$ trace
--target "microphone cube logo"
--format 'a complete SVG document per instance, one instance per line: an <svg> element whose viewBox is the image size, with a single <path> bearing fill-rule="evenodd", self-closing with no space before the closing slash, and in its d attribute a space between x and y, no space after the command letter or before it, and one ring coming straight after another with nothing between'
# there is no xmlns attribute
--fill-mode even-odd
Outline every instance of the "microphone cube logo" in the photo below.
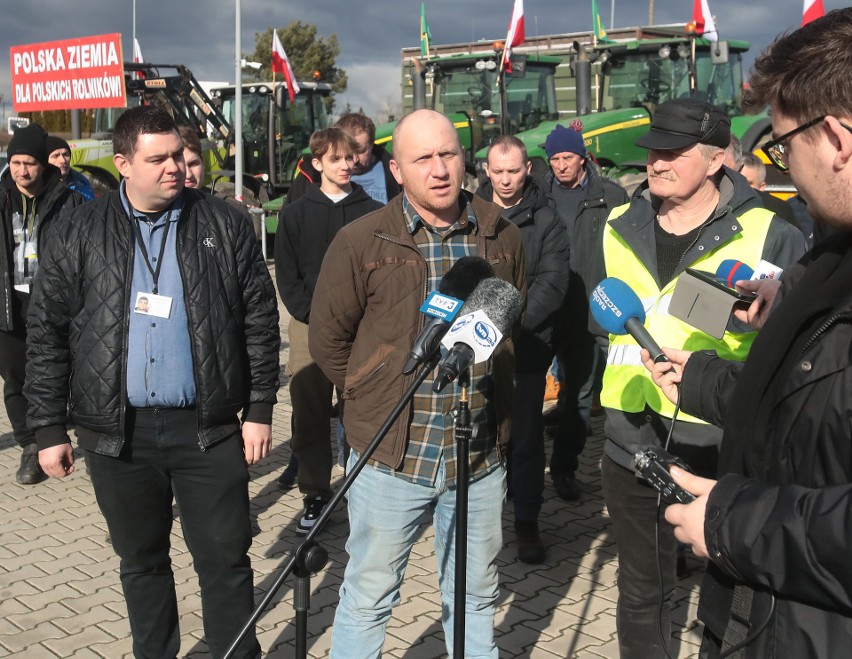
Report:
<svg viewBox="0 0 852 659"><path fill-rule="evenodd" d="M479 344L485 348L493 348L498 342L496 328L488 323L481 321L475 323L473 330L473 336Z"/></svg>
<svg viewBox="0 0 852 659"><path fill-rule="evenodd" d="M452 322L455 318L461 307L462 301L453 297L433 291L428 297L420 309L421 312L427 315L439 318L447 322Z"/></svg>

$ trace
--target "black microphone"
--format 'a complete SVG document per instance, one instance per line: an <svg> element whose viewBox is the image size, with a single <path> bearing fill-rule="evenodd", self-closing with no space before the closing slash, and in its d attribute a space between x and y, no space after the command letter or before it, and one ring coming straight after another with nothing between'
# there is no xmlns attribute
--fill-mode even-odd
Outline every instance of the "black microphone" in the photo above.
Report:
<svg viewBox="0 0 852 659"><path fill-rule="evenodd" d="M471 294L464 306L465 311L470 311L459 318L448 331L442 342L449 350L438 366L439 372L433 384L433 391L439 393L473 363L479 363L488 359L504 336L508 334L520 315L522 304L521 294L513 285L499 278L493 277L482 281Z"/></svg>
<svg viewBox="0 0 852 659"><path fill-rule="evenodd" d="M421 310L431 317L414 342L402 372L407 376L436 353L442 339L459 313L462 305L455 304L456 300L447 300L440 296L450 296L464 302L471 294L479 283L495 274L493 268L484 258L473 256L464 256L457 260L440 281L437 295L433 292ZM435 315L442 312L441 316Z"/></svg>
<svg viewBox="0 0 852 659"><path fill-rule="evenodd" d="M660 347L644 326L645 316L644 307L635 292L623 281L613 276L604 280L597 285L590 296L590 310L597 323L608 333L616 335L630 334L642 348L648 350L654 362L669 361Z"/></svg>

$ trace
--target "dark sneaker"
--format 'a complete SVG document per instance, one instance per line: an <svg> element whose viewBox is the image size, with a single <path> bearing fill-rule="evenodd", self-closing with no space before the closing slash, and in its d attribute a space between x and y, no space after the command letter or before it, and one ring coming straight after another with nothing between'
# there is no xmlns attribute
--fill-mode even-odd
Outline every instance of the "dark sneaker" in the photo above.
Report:
<svg viewBox="0 0 852 659"><path fill-rule="evenodd" d="M318 496L305 499L305 508L298 523L296 531L297 535L304 535L308 534L322 513L329 501Z"/></svg>
<svg viewBox="0 0 852 659"><path fill-rule="evenodd" d="M576 479L573 474L568 475L553 476L553 483L558 496L565 501L576 501L580 499L580 491Z"/></svg>
<svg viewBox="0 0 852 659"><path fill-rule="evenodd" d="M539 534L537 521L523 522L525 521L515 521L515 528L517 539L517 557L519 561L528 564L540 564L544 562L546 553L545 548Z"/></svg>
<svg viewBox="0 0 852 659"><path fill-rule="evenodd" d="M36 484L48 478L39 465L37 444L33 444L24 445L21 457L20 466L16 474L16 481L20 484Z"/></svg>
<svg viewBox="0 0 852 659"><path fill-rule="evenodd" d="M298 474L298 461L296 457L292 455L290 462L287 466L282 474L277 481L278 485L283 489L291 489L296 486Z"/></svg>

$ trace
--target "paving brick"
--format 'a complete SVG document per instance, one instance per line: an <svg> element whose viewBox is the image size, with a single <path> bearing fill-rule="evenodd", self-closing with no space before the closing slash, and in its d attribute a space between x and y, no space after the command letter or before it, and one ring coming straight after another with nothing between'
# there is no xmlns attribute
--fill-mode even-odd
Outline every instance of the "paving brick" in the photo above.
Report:
<svg viewBox="0 0 852 659"><path fill-rule="evenodd" d="M132 646L118 574L118 560L106 538L107 532L81 459L71 478L24 487L13 483L21 451L12 439L4 409L0 413L0 498L0 655L30 659L65 657L114 659L132 656ZM547 548L547 561L538 567L517 562L511 502L503 510L504 545L498 557L500 593L494 632L501 656L547 659L570 657L618 657L615 638L616 552L609 530L609 518L601 497L599 464L603 440L602 418L593 418L594 435L590 437L577 475L583 495L579 502L564 502L557 497L548 477L539 525ZM255 571L256 602L263 597L296 547L295 526L303 504L298 490L282 491L275 481L290 458L290 402L285 379L273 417L275 443L269 459L251 468L249 488L254 536L250 553ZM445 656L431 515L426 515L417 533L399 603L389 624L383 654L390 659L432 659ZM309 657L327 657L330 646L334 613L347 556L344 548L348 527L345 506L336 512L320 539L329 556L328 566L312 580L311 613L309 619ZM171 536L182 633L181 657L207 659L196 576L181 531L180 520L176 518ZM286 582L258 623L258 637L268 657L286 659L293 656L292 580ZM696 594L703 564L690 556L692 574L676 589L673 615L678 659L697 656L701 626L695 620ZM287 312L282 308L282 361L287 361Z"/></svg>

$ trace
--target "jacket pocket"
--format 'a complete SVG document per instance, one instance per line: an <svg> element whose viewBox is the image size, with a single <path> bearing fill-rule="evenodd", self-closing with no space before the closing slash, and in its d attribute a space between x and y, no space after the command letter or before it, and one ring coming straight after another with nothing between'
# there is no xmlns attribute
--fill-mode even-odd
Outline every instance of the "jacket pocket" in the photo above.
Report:
<svg viewBox="0 0 852 659"><path fill-rule="evenodd" d="M343 397L346 401L356 399L362 394L370 389L370 383L380 379L380 375L387 369L391 354L397 349L393 346L388 344L380 344L369 358L357 369L345 377Z"/></svg>

